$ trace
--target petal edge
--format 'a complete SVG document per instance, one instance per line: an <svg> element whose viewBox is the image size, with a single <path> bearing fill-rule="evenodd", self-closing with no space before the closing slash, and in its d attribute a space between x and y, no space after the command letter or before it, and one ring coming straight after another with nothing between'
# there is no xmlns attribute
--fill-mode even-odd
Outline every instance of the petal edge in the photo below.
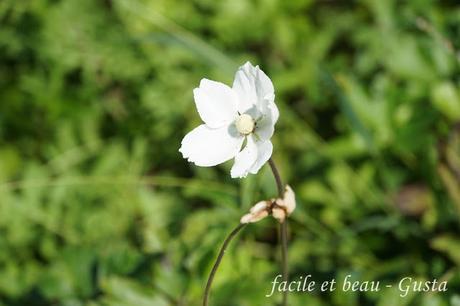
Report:
<svg viewBox="0 0 460 306"><path fill-rule="evenodd" d="M239 152L244 138L240 136L233 136L229 131L229 126L224 126L217 129L212 129L204 124L199 126L190 132L183 138L179 152L181 152L184 158L198 166L207 167L215 166L231 159Z"/></svg>

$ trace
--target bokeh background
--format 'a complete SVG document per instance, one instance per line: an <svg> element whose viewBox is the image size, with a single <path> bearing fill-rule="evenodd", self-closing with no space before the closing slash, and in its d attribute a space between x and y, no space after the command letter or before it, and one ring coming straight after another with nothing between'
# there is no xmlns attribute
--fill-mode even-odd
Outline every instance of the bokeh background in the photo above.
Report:
<svg viewBox="0 0 460 306"><path fill-rule="evenodd" d="M191 93L203 77L231 84L236 68L248 60L261 66L273 80L281 114L274 138L274 157L284 179L297 191L298 207L290 222L290 267L292 279L310 273L317 282L352 274L356 280L379 280L384 284L395 284L405 275L420 280L436 278L449 281L448 293L411 294L401 299L396 287L376 293L291 293L289 305L453 305L460 306L460 77L460 7L457 1L416 0L412 1L215 0L1 0L0 13L0 306L52 305L81 306L111 305L128 306L199 305L206 278L222 240L254 202L277 194L268 165L259 173L239 181L229 178L230 162L214 168L198 168L182 159L178 151L182 137L200 122ZM246 228L231 247L216 278L211 305L276 305L280 297L264 298L271 291L271 280L280 272L277 224L269 218Z"/></svg>

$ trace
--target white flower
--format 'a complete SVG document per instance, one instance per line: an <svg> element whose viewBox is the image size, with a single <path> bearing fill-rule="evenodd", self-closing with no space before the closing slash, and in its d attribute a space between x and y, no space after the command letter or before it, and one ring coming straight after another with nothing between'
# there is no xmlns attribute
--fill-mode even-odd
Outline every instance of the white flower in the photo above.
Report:
<svg viewBox="0 0 460 306"><path fill-rule="evenodd" d="M271 199L272 200L261 201L257 203L250 209L249 213L244 215L240 220L241 223L252 223L257 222L266 217L271 215L281 223L283 223L288 216L292 214L296 207L295 193L289 185L286 185L284 195L283 193L283 198Z"/></svg>
<svg viewBox="0 0 460 306"><path fill-rule="evenodd" d="M231 177L246 177L248 173L255 174L271 156L273 148L270 139L274 132L274 126L278 119L279 113L274 101L275 96L272 82L260 68L247 62L236 73L232 88L222 83L206 79L202 79L198 88L194 89L194 98L198 112L204 123L187 134L182 141L180 151L184 157L198 166L209 167L218 165L235 157L235 161L231 171Z"/></svg>

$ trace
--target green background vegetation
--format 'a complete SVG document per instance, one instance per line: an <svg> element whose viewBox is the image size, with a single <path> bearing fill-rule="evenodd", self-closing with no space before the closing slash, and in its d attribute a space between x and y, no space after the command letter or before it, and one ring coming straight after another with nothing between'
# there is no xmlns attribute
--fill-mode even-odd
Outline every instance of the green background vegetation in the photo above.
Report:
<svg viewBox="0 0 460 306"><path fill-rule="evenodd" d="M199 305L205 281L221 241L253 203L277 194L268 165L258 174L243 180L231 180L229 173L231 162L214 168L198 168L182 159L178 151L182 137L200 122L191 93L203 76L230 84L237 67L248 60L260 65L274 81L281 115L274 138L274 155L283 177L297 191L298 207L290 222L290 266L292 278L311 273L316 281L352 274L355 279L380 281L384 284L396 284L402 276L411 276L421 280L435 278L449 280L449 292L441 294L411 294L403 300L395 288L375 293L296 293L290 295L290 305L456 305L460 305L460 125L460 87L459 68L460 8L457 1L416 0L412 1L212 0L1 0L0 9L0 306L64 305L68 306L125 305ZM280 296L267 300L271 280L280 272L276 222L269 218L246 228L231 247L218 274L211 298L212 305L275 305Z"/></svg>

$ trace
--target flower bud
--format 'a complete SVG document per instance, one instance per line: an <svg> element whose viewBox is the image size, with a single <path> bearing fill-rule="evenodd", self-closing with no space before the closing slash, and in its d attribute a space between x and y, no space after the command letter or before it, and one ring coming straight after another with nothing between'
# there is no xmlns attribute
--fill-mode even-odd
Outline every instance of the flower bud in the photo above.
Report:
<svg viewBox="0 0 460 306"><path fill-rule="evenodd" d="M258 221L268 216L269 214L269 206L271 205L271 201L261 201L257 203L250 209L250 212L242 217L240 221L242 223L253 223Z"/></svg>
<svg viewBox="0 0 460 306"><path fill-rule="evenodd" d="M285 191L282 199L278 198L276 201L276 205L275 206L272 210L272 214L275 219L282 223L295 209L296 205L295 194L292 189L289 185L286 185Z"/></svg>

